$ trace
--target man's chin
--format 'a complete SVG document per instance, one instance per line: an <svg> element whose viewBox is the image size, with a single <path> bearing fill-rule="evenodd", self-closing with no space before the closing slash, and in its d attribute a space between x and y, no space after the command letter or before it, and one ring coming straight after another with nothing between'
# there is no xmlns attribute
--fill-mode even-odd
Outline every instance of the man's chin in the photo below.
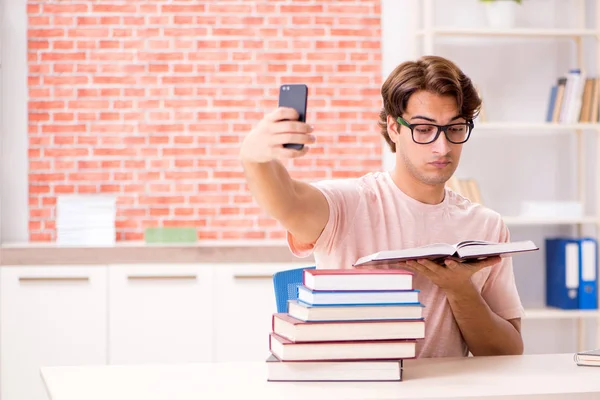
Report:
<svg viewBox="0 0 600 400"><path fill-rule="evenodd" d="M436 174L434 175L430 175L425 177L424 182L432 186L445 185L448 180L452 177L452 174Z"/></svg>

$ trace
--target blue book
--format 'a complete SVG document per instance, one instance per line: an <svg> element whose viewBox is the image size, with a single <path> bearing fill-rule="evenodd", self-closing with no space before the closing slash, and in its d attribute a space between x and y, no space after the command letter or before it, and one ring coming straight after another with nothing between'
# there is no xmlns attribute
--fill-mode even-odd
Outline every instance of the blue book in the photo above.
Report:
<svg viewBox="0 0 600 400"><path fill-rule="evenodd" d="M580 252L580 280L578 297L579 295L579 309L598 309L597 298L597 264L598 266L597 253L598 246L596 240L592 238L579 238Z"/></svg>
<svg viewBox="0 0 600 400"><path fill-rule="evenodd" d="M558 88L558 86L554 84L551 89L546 118L546 122L552 122L553 120L553 116L555 105Z"/></svg>
<svg viewBox="0 0 600 400"><path fill-rule="evenodd" d="M545 259L546 273L546 305L552 307L564 309L579 309L580 257L580 245L578 239L554 238L546 239Z"/></svg>
<svg viewBox="0 0 600 400"><path fill-rule="evenodd" d="M298 301L312 306L327 305L350 305L369 304L374 305L397 304L419 304L419 290L387 291L314 291L302 285L298 287Z"/></svg>

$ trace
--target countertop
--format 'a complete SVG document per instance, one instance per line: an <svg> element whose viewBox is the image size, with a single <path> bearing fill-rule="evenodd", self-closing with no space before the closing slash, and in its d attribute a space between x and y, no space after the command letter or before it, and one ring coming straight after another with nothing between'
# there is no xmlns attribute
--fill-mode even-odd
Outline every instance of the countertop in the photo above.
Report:
<svg viewBox="0 0 600 400"><path fill-rule="evenodd" d="M572 354L545 354L543 355L503 356L405 360L402 382L267 382L266 362L183 364L179 365L127 365L42 368L41 373L52 400L119 400L124 399L165 400L254 398L263 400L300 399L447 399L500 398L523 399L600 399L600 368L576 366Z"/></svg>
<svg viewBox="0 0 600 400"><path fill-rule="evenodd" d="M315 261L313 257L299 258L292 254L284 241L235 241L217 240L215 241L199 241L193 244L164 244L157 245L140 242L119 242L113 246L94 246L86 247L60 246L54 243L13 243L0 245L0 265L69 265L159 263L251 263L274 262L278 263L301 262L311 263Z"/></svg>

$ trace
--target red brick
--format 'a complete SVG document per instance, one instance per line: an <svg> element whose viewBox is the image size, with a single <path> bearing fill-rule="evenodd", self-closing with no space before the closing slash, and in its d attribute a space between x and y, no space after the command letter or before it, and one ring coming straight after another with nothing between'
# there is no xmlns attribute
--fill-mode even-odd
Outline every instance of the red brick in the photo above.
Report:
<svg viewBox="0 0 600 400"><path fill-rule="evenodd" d="M28 44L30 207L36 217L30 221L30 240L55 240L54 216L38 210L54 208L55 194L108 192L119 194L118 240L143 240L143 227L164 225L197 226L199 239L282 239L284 232L277 222L265 217L249 194L238 158L239 142L265 113L277 106L278 84L300 82L309 84L309 120L318 121L319 139L307 157L285 163L294 177L305 179L357 176L381 166L381 140L375 123L380 106L379 86L381 82L380 3L376 0L353 1L269 2L100 2L82 0L72 3L40 3L28 1Z"/></svg>

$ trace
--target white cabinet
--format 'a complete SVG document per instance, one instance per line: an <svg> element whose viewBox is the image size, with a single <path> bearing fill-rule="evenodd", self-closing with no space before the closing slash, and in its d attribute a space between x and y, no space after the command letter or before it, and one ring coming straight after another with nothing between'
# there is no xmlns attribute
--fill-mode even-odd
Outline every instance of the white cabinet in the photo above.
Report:
<svg viewBox="0 0 600 400"><path fill-rule="evenodd" d="M107 309L106 266L32 267L11 267L3 266L0 270L0 394L1 400L41 400L48 399L40 374L40 366L47 366L105 364L107 352Z"/></svg>
<svg viewBox="0 0 600 400"><path fill-rule="evenodd" d="M212 269L205 265L112 265L109 269L109 364L175 363L212 361L213 328L213 292Z"/></svg>
<svg viewBox="0 0 600 400"><path fill-rule="evenodd" d="M264 361L269 354L268 343L269 334L272 330L272 314L276 312L276 305L272 277L273 272L294 268L305 267L305 263L297 266L290 264L262 264L215 265L215 319L216 361Z"/></svg>

